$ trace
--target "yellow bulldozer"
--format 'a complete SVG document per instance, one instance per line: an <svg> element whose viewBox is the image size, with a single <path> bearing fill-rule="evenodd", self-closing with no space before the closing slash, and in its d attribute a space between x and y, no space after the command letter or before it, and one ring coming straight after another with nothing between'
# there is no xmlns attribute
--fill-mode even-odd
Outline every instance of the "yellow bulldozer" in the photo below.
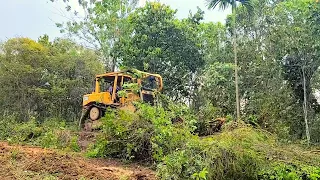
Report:
<svg viewBox="0 0 320 180"><path fill-rule="evenodd" d="M85 94L83 97L83 109L79 124L80 128L83 128L86 122L92 122L96 121L102 117L105 113L108 108L112 108L127 109L133 111L135 111L134 102L139 101L145 102L154 105L156 102L156 95L161 91L163 87L163 83L161 75L143 72L135 69L126 70L117 72L113 72L97 75L96 74L94 85L95 83L95 87L93 92L89 94Z"/></svg>
<svg viewBox="0 0 320 180"><path fill-rule="evenodd" d="M132 111L136 110L134 103L138 101L154 105L157 101L157 95L163 88L163 84L162 77L158 74L153 74L133 69L127 70L116 72L112 72L96 75L94 83L94 90L92 93L83 95L83 109L79 124L80 128L89 131L95 129L94 124L99 125L100 124L98 120L106 113L107 108L111 108L124 109ZM225 122L225 118L216 118L218 119L213 119L206 125L208 130L204 135L212 134L215 132L220 131L221 127ZM184 121L181 117L172 118L172 123L179 123Z"/></svg>

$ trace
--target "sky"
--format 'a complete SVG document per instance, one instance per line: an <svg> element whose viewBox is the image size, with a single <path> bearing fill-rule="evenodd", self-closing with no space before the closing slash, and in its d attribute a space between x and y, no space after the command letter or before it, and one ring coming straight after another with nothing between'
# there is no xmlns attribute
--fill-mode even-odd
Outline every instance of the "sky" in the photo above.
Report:
<svg viewBox="0 0 320 180"><path fill-rule="evenodd" d="M15 37L28 37L35 40L40 36L47 33L52 41L55 37L62 37L62 36L55 24L67 21L68 20L64 9L65 5L62 0L53 3L49 0L6 0L1 3L0 10L0 20L1 24L0 33L0 41L5 41L8 39ZM231 13L230 9L223 11L217 9L215 10L207 10L204 0L157 0L168 5L172 8L178 10L177 14L177 18L184 18L188 17L189 11L196 12L198 6L205 11L205 22L224 22L227 15ZM70 0L71 5L76 4L78 0ZM140 0L140 5L144 4L146 0Z"/></svg>

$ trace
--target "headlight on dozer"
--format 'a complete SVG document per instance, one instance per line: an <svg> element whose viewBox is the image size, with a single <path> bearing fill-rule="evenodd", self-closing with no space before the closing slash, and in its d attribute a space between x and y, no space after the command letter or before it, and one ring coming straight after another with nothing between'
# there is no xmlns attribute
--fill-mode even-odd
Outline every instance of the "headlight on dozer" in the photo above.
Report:
<svg viewBox="0 0 320 180"><path fill-rule="evenodd" d="M83 99L83 101L88 101L89 97L88 96L84 96Z"/></svg>

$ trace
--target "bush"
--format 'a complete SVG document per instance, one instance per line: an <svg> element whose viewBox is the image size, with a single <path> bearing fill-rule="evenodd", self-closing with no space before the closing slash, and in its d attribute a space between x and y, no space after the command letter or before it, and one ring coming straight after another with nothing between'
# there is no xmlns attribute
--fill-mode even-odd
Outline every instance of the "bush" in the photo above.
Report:
<svg viewBox="0 0 320 180"><path fill-rule="evenodd" d="M126 112L121 110L117 112L112 110L109 110L104 118L102 118L103 126L103 134L99 136L97 142L89 151L90 156L107 156L118 157L122 158L131 159L135 157L146 158L150 157L150 152L151 148L150 139L152 127L150 122L144 122L136 113Z"/></svg>
<svg viewBox="0 0 320 180"><path fill-rule="evenodd" d="M320 135L319 137L320 131L320 114L316 114L314 118L310 120L310 136L311 136L310 138L313 143L316 144L320 145Z"/></svg>
<svg viewBox="0 0 320 180"><path fill-rule="evenodd" d="M48 119L41 124L40 123L41 128L42 126L43 132L41 135L35 142L36 145L39 145L43 147L50 148L66 149L74 151L80 151L80 148L77 142L78 140L78 136L73 132L76 127L74 124L69 124L67 125L66 121L62 120L63 119L51 118L53 119Z"/></svg>
<svg viewBox="0 0 320 180"><path fill-rule="evenodd" d="M31 119L30 121L22 123L19 123L15 121L8 121L10 122L10 126L6 127L7 131L12 133L4 140L15 143L22 142L23 142L27 143L32 141L40 136L43 131L43 130L41 127L40 128L35 120L36 119Z"/></svg>
<svg viewBox="0 0 320 180"><path fill-rule="evenodd" d="M242 129L237 129L231 132L227 132L214 136L201 139L197 137L190 139L184 149L171 153L164 158L163 162L158 165L157 173L163 179L218 179L257 179L257 173L264 164L263 158L263 154L258 151L253 151L253 146L257 145L261 142L266 141L271 141L264 134L258 133L249 128L240 128Z"/></svg>
<svg viewBox="0 0 320 180"><path fill-rule="evenodd" d="M14 116L7 116L5 117L0 118L0 139L3 140L7 140L12 135L13 131L13 123L11 123L16 121Z"/></svg>
<svg viewBox="0 0 320 180"><path fill-rule="evenodd" d="M182 148L187 140L191 135L189 125L189 123L182 122L178 125L173 125L171 121L176 115L170 111L166 111L162 108L157 108L142 104L138 104L138 109L135 113L121 110L109 110L104 118L102 118L103 125L102 129L103 133L94 146L90 148L88 155L93 157L102 156L107 156L123 158L130 160L130 159L141 160L152 162L153 160L157 161L161 161L164 156L180 148Z"/></svg>

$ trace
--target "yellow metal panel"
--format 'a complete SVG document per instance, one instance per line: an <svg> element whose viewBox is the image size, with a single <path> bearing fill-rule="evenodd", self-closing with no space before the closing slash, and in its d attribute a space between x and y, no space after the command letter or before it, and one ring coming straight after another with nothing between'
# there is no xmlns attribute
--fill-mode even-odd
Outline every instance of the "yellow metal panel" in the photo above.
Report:
<svg viewBox="0 0 320 180"><path fill-rule="evenodd" d="M96 78L95 81L95 93L100 93L100 84L98 80L98 78Z"/></svg>
<svg viewBox="0 0 320 180"><path fill-rule="evenodd" d="M104 92L100 93L97 93L84 95L83 100L83 106L84 106L92 102L96 102L106 104L106 105L108 104L112 104L111 96L109 92Z"/></svg>

